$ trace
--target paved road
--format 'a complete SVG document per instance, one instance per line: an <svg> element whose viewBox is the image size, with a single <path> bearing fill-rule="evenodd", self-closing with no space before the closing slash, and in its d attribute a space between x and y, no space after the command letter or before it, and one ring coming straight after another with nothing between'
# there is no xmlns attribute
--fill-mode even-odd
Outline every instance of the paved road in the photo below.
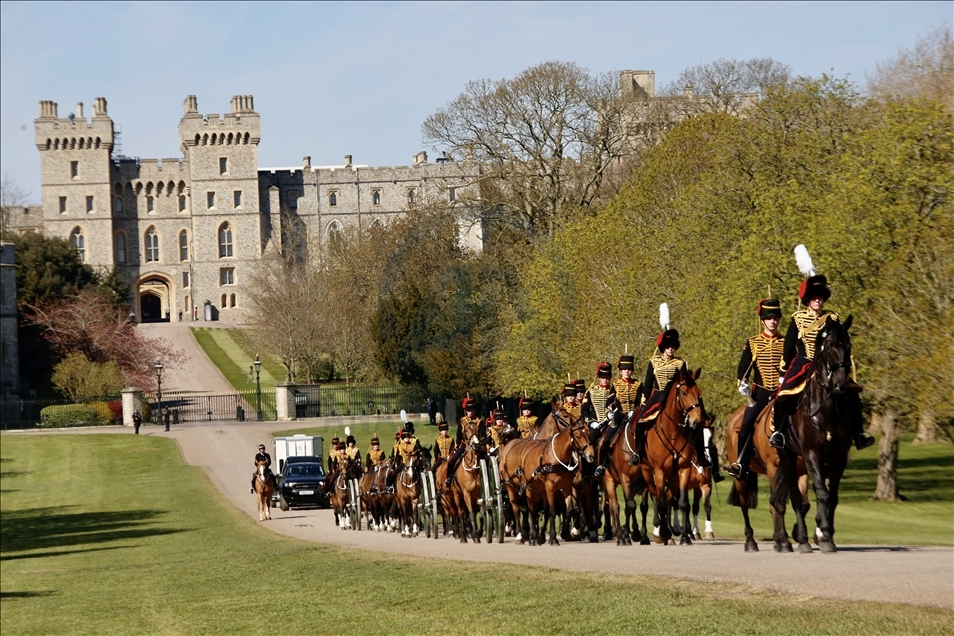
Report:
<svg viewBox="0 0 954 636"><path fill-rule="evenodd" d="M162 380L164 392L170 392L180 390L202 390L217 393L232 393L234 389L225 377L206 355L195 339L190 328L194 324L205 326L210 323L143 323L136 327L145 337L165 339L173 348L183 350L186 358L182 365L165 362Z"/></svg>
<svg viewBox="0 0 954 636"><path fill-rule="evenodd" d="M436 557L465 561L500 562L541 566L573 571L637 575L662 575L706 582L719 582L771 589L782 593L835 599L906 603L954 610L954 547L842 546L837 554L775 554L769 543L761 543L762 552L745 554L741 542L729 541L696 542L693 546L635 546L622 548L610 543L532 547L515 545L511 538L504 544L462 544L452 539L403 539L393 534L337 530L331 510L273 510L273 519L265 525L274 532L316 542L425 557ZM228 500L257 520L258 516L256 501L248 492L253 455L259 442L270 445L272 431L325 424L341 427L345 418L326 418L321 420L275 423L199 423L182 425L167 434L146 426L146 434L169 435L176 440L186 463L202 467ZM785 571L784 581L776 580L779 571Z"/></svg>

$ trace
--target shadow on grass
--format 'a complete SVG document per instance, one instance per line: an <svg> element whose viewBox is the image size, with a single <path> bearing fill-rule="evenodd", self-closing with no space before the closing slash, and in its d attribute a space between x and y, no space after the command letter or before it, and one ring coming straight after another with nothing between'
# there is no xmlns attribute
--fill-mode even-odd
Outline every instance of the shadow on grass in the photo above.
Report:
<svg viewBox="0 0 954 636"><path fill-rule="evenodd" d="M130 548L135 546L132 545L128 546L115 546L69 550L63 550L25 554L9 555L4 555L0 556L0 562L4 561L41 558L55 556L62 556L66 555L99 551L113 550Z"/></svg>
<svg viewBox="0 0 954 636"><path fill-rule="evenodd" d="M0 592L0 599L32 598L50 596L56 593L52 591L36 591L34 592L24 591L22 592Z"/></svg>
<svg viewBox="0 0 954 636"><path fill-rule="evenodd" d="M100 544L113 541L179 533L184 530L155 527L154 522L167 512L156 510L137 510L113 512L85 512L71 513L66 510L72 506L38 508L3 513L3 522L0 528L0 552L4 553L4 560L18 558L9 554L22 551Z"/></svg>

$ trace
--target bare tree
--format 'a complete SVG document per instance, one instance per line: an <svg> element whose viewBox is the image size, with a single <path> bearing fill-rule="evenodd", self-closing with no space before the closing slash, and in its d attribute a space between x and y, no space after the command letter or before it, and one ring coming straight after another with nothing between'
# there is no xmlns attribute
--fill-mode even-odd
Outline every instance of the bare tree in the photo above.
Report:
<svg viewBox="0 0 954 636"><path fill-rule="evenodd" d="M788 81L790 70L788 66L769 58L744 60L720 59L710 63L698 65L684 70L677 79L662 91L663 96L677 100L674 106L678 109L680 105L685 114L700 112L719 112L739 115L770 88L784 84Z"/></svg>
<svg viewBox="0 0 954 636"><path fill-rule="evenodd" d="M5 236L10 227L12 208L20 207L25 205L30 193L20 188L6 173L0 183L0 236Z"/></svg>
<svg viewBox="0 0 954 636"><path fill-rule="evenodd" d="M617 78L610 74L594 75L572 63L549 61L527 69L511 79L471 81L454 101L427 118L422 127L424 141L441 149L456 160L477 160L480 166L480 198L484 211L501 210L517 225L530 233L545 232L551 235L570 212L589 206L598 193L606 172L618 158L627 154L627 97L620 97Z"/></svg>
<svg viewBox="0 0 954 636"><path fill-rule="evenodd" d="M913 49L902 48L895 57L877 64L875 73L867 77L869 94L881 100L900 97L922 97L941 101L950 109L954 109L954 38L950 24L946 24L918 37Z"/></svg>

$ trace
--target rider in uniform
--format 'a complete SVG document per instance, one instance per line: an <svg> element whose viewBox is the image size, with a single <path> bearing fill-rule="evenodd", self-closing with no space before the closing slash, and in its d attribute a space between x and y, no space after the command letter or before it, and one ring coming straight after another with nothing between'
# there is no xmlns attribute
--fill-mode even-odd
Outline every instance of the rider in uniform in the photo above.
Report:
<svg viewBox="0 0 954 636"><path fill-rule="evenodd" d="M385 460L386 454L380 447L380 441L377 435L374 435L371 439L369 449L366 456L366 467L369 469Z"/></svg>
<svg viewBox="0 0 954 636"><path fill-rule="evenodd" d="M760 333L746 340L737 370L738 388L741 395L751 398L744 412L737 443L738 455L737 461L729 466L727 471L731 476L743 480L747 477L753 449L752 436L756 421L779 387L779 370L783 355L783 344L778 331L778 325L782 315L779 299L764 299L759 302L758 313L763 327ZM751 388L748 383L751 374L753 381Z"/></svg>
<svg viewBox="0 0 954 636"><path fill-rule="evenodd" d="M838 320L838 314L824 309L824 303L832 296L825 276L813 274L802 283L799 290L799 299L808 306L793 313L785 338L782 369L786 373L781 381L774 407L774 424L775 430L770 438L770 445L776 448L785 448L784 431L788 418L797 408L801 390L810 376L817 336L824 326L827 319ZM874 437L864 431L859 393L861 387L849 381L849 413L855 445L858 451L875 443Z"/></svg>
<svg viewBox="0 0 954 636"><path fill-rule="evenodd" d="M536 432L538 419L537 416L532 415L534 407L534 403L530 400L526 398L520 398L518 404L518 408L521 414L517 419L518 431L521 439L528 439Z"/></svg>
<svg viewBox="0 0 954 636"><path fill-rule="evenodd" d="M449 436L449 425L441 419L438 424L439 434L435 441L434 448L434 467L436 468L439 464L447 459L455 448L455 439ZM440 412L436 416L440 418Z"/></svg>
<svg viewBox="0 0 954 636"><path fill-rule="evenodd" d="M574 381L569 381L563 386L562 393L563 401L562 408L568 412L575 419L581 417L582 411L582 400L578 399L577 385Z"/></svg>
<svg viewBox="0 0 954 636"><path fill-rule="evenodd" d="M476 404L472 397L467 396L462 402L462 407L464 411L464 416L460 418L458 425L456 448L448 458L448 467L444 487L449 488L453 479L453 475L456 470L459 461L470 441L469 439L465 440L465 436L464 431L469 428L477 429L477 435L479 439L483 439L486 435L486 428L484 423L476 413Z"/></svg>
<svg viewBox="0 0 954 636"><path fill-rule="evenodd" d="M641 383L634 377L635 365L635 357L626 353L618 359L618 365L619 377L613 381L618 407L615 426L619 426L624 419L628 420L639 408L643 400ZM634 456L629 460L632 465L638 465L638 456ZM613 431L614 437L617 431Z"/></svg>
<svg viewBox="0 0 954 636"><path fill-rule="evenodd" d="M609 452L609 447L618 428L618 421L614 416L617 409L617 398L614 385L612 383L612 365L607 362L600 362L597 367L597 384L590 387L586 394L582 408L582 414L590 428L590 442L595 445L602 435L604 441L598 446L597 467L593 475L600 480L605 472L605 467Z"/></svg>
<svg viewBox="0 0 954 636"><path fill-rule="evenodd" d="M487 421L487 432L491 439L491 448L499 448L502 442L504 430L507 424L504 411L498 402L497 409L493 410Z"/></svg>
<svg viewBox="0 0 954 636"><path fill-rule="evenodd" d="M401 433L401 440L398 445L398 452L404 465L408 465L412 462L413 456L416 452L420 450L420 445L418 440L414 435L414 428L412 423L407 422L404 429Z"/></svg>
<svg viewBox="0 0 954 636"><path fill-rule="evenodd" d="M258 451L255 457L256 470L259 461L266 461L266 476L271 475L271 469L270 471L271 461L270 455L266 451L266 447L263 443L258 446ZM250 493L255 494L254 484L258 474L257 470L253 473L251 482Z"/></svg>
<svg viewBox="0 0 954 636"><path fill-rule="evenodd" d="M336 436L331 439L330 443L330 447L328 459L328 466L327 466L329 473L337 467L337 450L339 442L339 438Z"/></svg>
<svg viewBox="0 0 954 636"><path fill-rule="evenodd" d="M362 469L361 466L361 457L359 448L357 446L354 436L349 434L346 439L346 443L345 454L348 458L352 467L352 469L356 474L360 475Z"/></svg>

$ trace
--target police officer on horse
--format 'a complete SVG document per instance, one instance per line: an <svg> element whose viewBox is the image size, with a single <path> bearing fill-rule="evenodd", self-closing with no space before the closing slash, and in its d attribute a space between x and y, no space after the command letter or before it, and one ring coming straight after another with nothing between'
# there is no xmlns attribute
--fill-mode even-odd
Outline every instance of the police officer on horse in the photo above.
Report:
<svg viewBox="0 0 954 636"><path fill-rule="evenodd" d="M271 477L271 472L270 468L271 464L271 457L266 451L266 447L263 443L258 446L258 451L254 458L256 469L258 465L262 461L266 462L266 478ZM255 494L255 481L258 475L257 469L252 476L250 488L250 493Z"/></svg>

